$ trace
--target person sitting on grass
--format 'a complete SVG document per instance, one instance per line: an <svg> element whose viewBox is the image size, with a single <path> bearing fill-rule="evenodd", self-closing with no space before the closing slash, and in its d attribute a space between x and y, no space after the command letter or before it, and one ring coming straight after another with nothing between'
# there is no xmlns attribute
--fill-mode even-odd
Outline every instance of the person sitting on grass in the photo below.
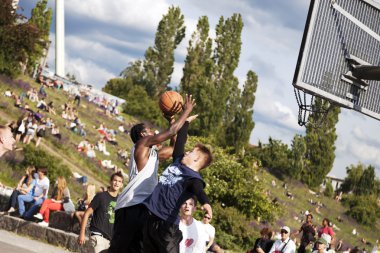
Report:
<svg viewBox="0 0 380 253"><path fill-rule="evenodd" d="M56 184L53 190L51 197L51 199L45 199L43 202L39 212L34 217L42 221L37 224L46 228L49 224L50 211L59 211L64 210L63 205L65 203L69 202L70 198L70 194L65 178L61 176L60 175L57 179Z"/></svg>

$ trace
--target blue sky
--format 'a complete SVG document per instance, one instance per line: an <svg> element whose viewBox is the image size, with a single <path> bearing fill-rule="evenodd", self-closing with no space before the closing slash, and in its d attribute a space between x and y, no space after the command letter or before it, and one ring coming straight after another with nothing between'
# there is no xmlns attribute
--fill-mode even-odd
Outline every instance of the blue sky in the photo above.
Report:
<svg viewBox="0 0 380 253"><path fill-rule="evenodd" d="M298 109L293 90L292 81L309 5L309 0L212 0L207 1L193 0L141 0L137 1L127 0L110 1L98 0L65 0L65 50L65 71L75 74L79 81L101 88L111 78L116 76L132 61L142 58L147 47L153 45L156 28L162 16L171 5L180 7L185 17L186 37L175 52L175 68L171 82L174 86L180 82L189 39L196 26L199 17L205 15L209 18L211 30L210 34L213 38L215 26L221 16L228 17L235 13L242 13L244 24L242 39L243 43L239 67L235 73L242 84L249 69L258 73L259 82L254 109L254 120L256 124L250 138L251 144L257 144L260 139L265 144L270 136L289 144L296 133L304 134L304 128L297 126ZM337 128L338 138L336 142L336 158L331 175L344 177L347 165L360 163L375 165L378 177L380 177L380 122L353 111L342 109ZM24 15L29 16L31 7L35 5L36 0L20 0L20 4L24 9ZM54 68L54 26L52 26L51 38L53 42L49 52L48 65ZM54 7L54 1L49 0L49 6Z"/></svg>

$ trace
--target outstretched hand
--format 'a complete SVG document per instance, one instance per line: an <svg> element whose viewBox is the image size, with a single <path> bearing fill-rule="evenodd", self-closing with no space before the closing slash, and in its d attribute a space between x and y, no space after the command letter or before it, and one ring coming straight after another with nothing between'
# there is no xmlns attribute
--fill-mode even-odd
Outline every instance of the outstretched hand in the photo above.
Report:
<svg viewBox="0 0 380 253"><path fill-rule="evenodd" d="M184 105L184 111L188 111L191 112L196 105L195 101L196 100L192 98L192 95L190 95L186 94L186 101Z"/></svg>
<svg viewBox="0 0 380 253"><path fill-rule="evenodd" d="M192 115L187 118L186 121L188 121L190 123L198 117L198 114L194 115Z"/></svg>

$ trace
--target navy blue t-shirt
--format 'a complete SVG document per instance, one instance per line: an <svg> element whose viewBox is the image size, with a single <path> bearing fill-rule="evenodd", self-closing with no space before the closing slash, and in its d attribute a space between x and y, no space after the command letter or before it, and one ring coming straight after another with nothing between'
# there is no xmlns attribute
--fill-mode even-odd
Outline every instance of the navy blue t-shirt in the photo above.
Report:
<svg viewBox="0 0 380 253"><path fill-rule="evenodd" d="M163 172L159 179L159 182L152 193L143 203L153 214L166 221L175 224L179 224L179 210L181 205L188 199L195 195L187 188L189 180L197 179L202 181L204 188L205 184L199 173L180 163L182 157L180 157Z"/></svg>

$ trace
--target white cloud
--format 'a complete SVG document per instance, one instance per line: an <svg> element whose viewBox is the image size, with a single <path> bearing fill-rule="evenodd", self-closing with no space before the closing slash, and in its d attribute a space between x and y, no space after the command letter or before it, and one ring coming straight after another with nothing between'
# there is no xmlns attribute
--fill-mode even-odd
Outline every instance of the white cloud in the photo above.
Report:
<svg viewBox="0 0 380 253"><path fill-rule="evenodd" d="M66 65L65 66L66 72L68 72L75 75L77 80L82 83L87 84L95 84L96 87L100 89L101 87L105 85L104 81L115 77L115 74L110 72L93 62L89 60L84 60L80 58L71 58L67 57Z"/></svg>
<svg viewBox="0 0 380 253"><path fill-rule="evenodd" d="M78 16L84 19L91 19L114 25L119 25L123 27L133 27L137 29L151 31L155 29L162 16L167 10L169 6L165 0L158 0L154 1L146 0L139 0L138 2L131 0L105 1L103 0L83 0L79 1L75 0L65 0L65 11Z"/></svg>

